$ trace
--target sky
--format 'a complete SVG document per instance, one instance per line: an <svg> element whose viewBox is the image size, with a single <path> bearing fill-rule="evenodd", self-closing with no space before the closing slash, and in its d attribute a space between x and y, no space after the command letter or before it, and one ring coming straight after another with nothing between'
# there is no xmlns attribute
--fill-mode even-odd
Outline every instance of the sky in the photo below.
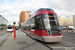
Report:
<svg viewBox="0 0 75 50"><path fill-rule="evenodd" d="M31 13L33 13L40 8L50 8L54 10L57 14L59 16L72 17L73 17L74 14L75 16L75 0L0 0L0 15L1 15L6 18L10 23L10 21L14 21L18 22L19 20L21 11L31 11Z"/></svg>

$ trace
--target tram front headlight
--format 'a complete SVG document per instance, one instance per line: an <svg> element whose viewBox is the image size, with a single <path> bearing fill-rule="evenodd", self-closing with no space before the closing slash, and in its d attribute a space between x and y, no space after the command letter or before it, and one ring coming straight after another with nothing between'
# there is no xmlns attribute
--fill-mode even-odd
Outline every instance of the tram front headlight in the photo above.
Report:
<svg viewBox="0 0 75 50"><path fill-rule="evenodd" d="M61 34L61 30L59 30L59 34Z"/></svg>
<svg viewBox="0 0 75 50"><path fill-rule="evenodd" d="M50 31L47 30L47 34L50 35Z"/></svg>
<svg viewBox="0 0 75 50"><path fill-rule="evenodd" d="M59 33L61 34L60 30Z"/></svg>

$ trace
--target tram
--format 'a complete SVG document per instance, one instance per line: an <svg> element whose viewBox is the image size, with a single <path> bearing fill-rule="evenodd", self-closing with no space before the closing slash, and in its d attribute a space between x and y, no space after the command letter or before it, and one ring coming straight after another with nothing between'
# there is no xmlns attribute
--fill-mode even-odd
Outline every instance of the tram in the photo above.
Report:
<svg viewBox="0 0 75 50"><path fill-rule="evenodd" d="M13 31L13 25L7 25L7 30L8 32Z"/></svg>
<svg viewBox="0 0 75 50"><path fill-rule="evenodd" d="M21 27L23 31L24 31L30 36L35 39L37 39L44 42L60 42L61 41L63 37L62 32L59 28L59 24L57 15L54 11L53 9L46 8L42 8L38 10L28 19L28 20L22 23Z"/></svg>

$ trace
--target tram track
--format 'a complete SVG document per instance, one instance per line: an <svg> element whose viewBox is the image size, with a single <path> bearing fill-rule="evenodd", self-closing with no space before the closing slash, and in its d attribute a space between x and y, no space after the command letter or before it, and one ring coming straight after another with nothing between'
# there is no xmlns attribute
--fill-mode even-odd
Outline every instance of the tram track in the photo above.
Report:
<svg viewBox="0 0 75 50"><path fill-rule="evenodd" d="M53 46L47 45L52 43L41 42L43 41L36 40L30 36L25 32L24 31L23 32L27 34L25 35L27 35L32 39L40 43L51 50L55 50L55 49L51 47ZM61 47L70 47L61 43L57 43L63 46ZM58 47L58 46L57 45L57 47Z"/></svg>
<svg viewBox="0 0 75 50"><path fill-rule="evenodd" d="M8 34L7 37L6 37L0 42L0 46L2 46L7 39L11 34Z"/></svg>
<svg viewBox="0 0 75 50"><path fill-rule="evenodd" d="M68 43L68 44L64 42L59 42L55 43L52 45L57 44L54 46L52 46L50 42L50 45L49 43L45 45L51 46L51 48L52 48L55 50L57 49L54 49L55 48L59 49L58 50L62 49L60 50L66 50L64 49L71 50L75 50L75 47L70 45L73 45L71 44ZM56 45L57 45L57 46L56 47Z"/></svg>
<svg viewBox="0 0 75 50"><path fill-rule="evenodd" d="M58 43L61 45L65 47L71 47L66 45L65 45L61 43Z"/></svg>
<svg viewBox="0 0 75 50"><path fill-rule="evenodd" d="M44 45L45 47L49 48L50 50L56 50L50 44L52 44L52 43L46 43L38 40L33 39L32 37L27 34L25 31L26 35L27 35L34 40ZM63 50L64 49L65 50L67 48L71 49L71 50L74 50L74 48L71 49L71 46L69 46L60 42L57 42L58 45L54 47L58 47L58 49L60 48L61 49ZM71 45L70 43L69 45ZM61 48L60 45L61 45ZM24 32L24 31L23 31ZM62 42L63 42L63 41ZM65 42L64 43L65 43ZM54 43L53 43L54 44ZM56 43L55 43L56 44Z"/></svg>
<svg viewBox="0 0 75 50"><path fill-rule="evenodd" d="M2 30L1 32L0 30L0 36L1 36L7 33L7 31L6 30Z"/></svg>
<svg viewBox="0 0 75 50"><path fill-rule="evenodd" d="M38 40L33 39L32 37L28 35L29 37L36 41L40 43L51 50L53 50L53 48L52 48L46 44L44 44L46 43Z"/></svg>
<svg viewBox="0 0 75 50"><path fill-rule="evenodd" d="M1 37L3 35L7 33L2 33L4 34L0 34Z"/></svg>
<svg viewBox="0 0 75 50"><path fill-rule="evenodd" d="M44 43L46 42L42 42L38 40L38 42L39 42L51 50L52 50L54 49L50 47L52 46L48 46L47 44ZM37 41L37 40L36 39L36 41Z"/></svg>
<svg viewBox="0 0 75 50"><path fill-rule="evenodd" d="M64 49L65 50L65 48L69 48L68 50L70 49L71 50L75 50L75 49L74 45L75 47L75 44L74 44L67 42L66 42L62 40L61 42L51 43L47 43L37 40L34 39L30 36L24 31L23 32L27 34L25 35L27 35L34 40L42 44L51 50L55 50L56 49L52 47L57 47L59 50L59 48L64 48ZM71 49L72 46L73 48ZM62 49L62 50L63 50L63 49Z"/></svg>
<svg viewBox="0 0 75 50"><path fill-rule="evenodd" d="M44 42L37 40L36 40L30 36L25 32L23 30L23 32L27 34L25 35L27 35L32 39L40 43L51 50L53 50L53 48L52 48L44 43Z"/></svg>

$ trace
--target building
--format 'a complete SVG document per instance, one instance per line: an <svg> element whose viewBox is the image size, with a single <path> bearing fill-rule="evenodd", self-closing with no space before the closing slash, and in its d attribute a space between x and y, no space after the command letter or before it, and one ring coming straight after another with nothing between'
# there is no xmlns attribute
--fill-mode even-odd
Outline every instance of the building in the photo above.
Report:
<svg viewBox="0 0 75 50"><path fill-rule="evenodd" d="M73 26L75 26L75 15L73 15Z"/></svg>
<svg viewBox="0 0 75 50"><path fill-rule="evenodd" d="M73 26L73 18L71 17L65 17L61 16L57 18L59 19L59 25L62 26Z"/></svg>
<svg viewBox="0 0 75 50"><path fill-rule="evenodd" d="M8 19L7 21L4 17L3 18L1 14L0 17L0 29L8 28L7 27Z"/></svg>
<svg viewBox="0 0 75 50"><path fill-rule="evenodd" d="M30 11L22 11L20 14L20 27L21 25L24 21L28 20L30 15Z"/></svg>

